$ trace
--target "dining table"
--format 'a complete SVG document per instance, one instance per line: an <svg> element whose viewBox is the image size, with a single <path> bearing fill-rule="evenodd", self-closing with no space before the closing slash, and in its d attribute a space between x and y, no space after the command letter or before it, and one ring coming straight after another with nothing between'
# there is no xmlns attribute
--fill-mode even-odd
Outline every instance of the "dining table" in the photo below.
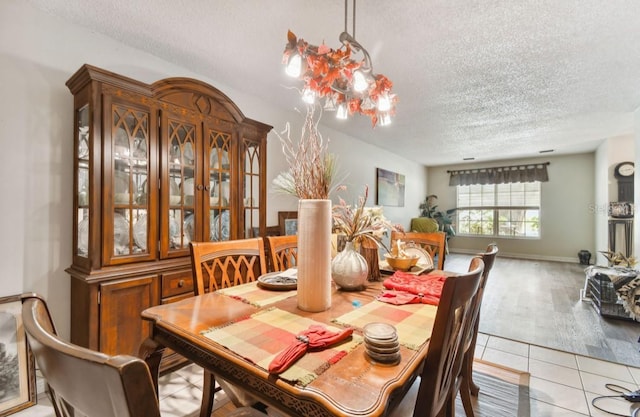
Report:
<svg viewBox="0 0 640 417"><path fill-rule="evenodd" d="M140 348L140 354L148 365L157 387L162 352L167 348L245 390L265 404L288 414L314 417L329 416L386 416L395 404L400 402L418 375L426 355L437 308L431 304L391 304L378 299L385 290L381 281L369 282L361 291L343 291L333 285L330 309L319 312L308 312L298 308L295 289L279 290L253 282L192 297L172 303L152 307L142 311L142 318L151 324L151 335ZM296 341L296 335L313 325L320 325L337 332L350 327L354 331L347 339L324 349L311 349L283 373L269 373L269 363L288 345ZM393 325L397 331L400 353L399 361L388 363L375 360L367 353L362 330L368 323L385 323ZM428 274L448 274L437 270Z"/></svg>

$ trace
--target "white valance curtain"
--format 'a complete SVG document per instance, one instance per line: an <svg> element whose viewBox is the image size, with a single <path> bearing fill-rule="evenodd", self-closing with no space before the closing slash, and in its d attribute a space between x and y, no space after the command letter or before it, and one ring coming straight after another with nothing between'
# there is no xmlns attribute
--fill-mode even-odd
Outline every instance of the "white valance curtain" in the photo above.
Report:
<svg viewBox="0 0 640 417"><path fill-rule="evenodd" d="M544 182L548 181L547 167L550 163L546 162L544 163L509 166L498 167L482 168L465 170L447 171L450 175L450 186L483 184L498 184L524 182L532 182L537 181Z"/></svg>

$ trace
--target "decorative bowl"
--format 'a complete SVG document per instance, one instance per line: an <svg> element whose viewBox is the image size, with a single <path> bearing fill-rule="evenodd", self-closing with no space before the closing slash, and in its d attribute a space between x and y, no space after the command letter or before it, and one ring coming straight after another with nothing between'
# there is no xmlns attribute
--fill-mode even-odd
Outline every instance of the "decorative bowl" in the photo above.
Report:
<svg viewBox="0 0 640 417"><path fill-rule="evenodd" d="M419 256L409 257L396 257L390 254L385 254L385 258L390 267L395 270L406 271L412 267L416 265L419 259Z"/></svg>

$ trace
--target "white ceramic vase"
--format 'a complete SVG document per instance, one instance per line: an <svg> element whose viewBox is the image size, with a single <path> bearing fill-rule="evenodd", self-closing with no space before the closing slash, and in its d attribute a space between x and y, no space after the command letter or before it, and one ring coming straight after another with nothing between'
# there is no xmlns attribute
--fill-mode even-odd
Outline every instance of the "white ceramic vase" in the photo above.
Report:
<svg viewBox="0 0 640 417"><path fill-rule="evenodd" d="M369 268L366 260L354 247L354 242L346 242L345 248L335 256L331 264L332 278L341 289L349 291L364 289L367 281Z"/></svg>
<svg viewBox="0 0 640 417"><path fill-rule="evenodd" d="M305 311L318 312L327 310L331 305L331 233L332 229L331 200L300 199L298 205L298 263L297 267L298 285L297 290L298 308Z"/></svg>

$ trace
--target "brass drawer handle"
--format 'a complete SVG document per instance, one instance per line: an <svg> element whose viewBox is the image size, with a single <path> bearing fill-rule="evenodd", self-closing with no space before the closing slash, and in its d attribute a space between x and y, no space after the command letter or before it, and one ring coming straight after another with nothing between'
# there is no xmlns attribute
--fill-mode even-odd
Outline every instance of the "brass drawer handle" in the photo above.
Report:
<svg viewBox="0 0 640 417"><path fill-rule="evenodd" d="M183 287L185 283L184 280L185 279L181 279L178 283L178 287L181 288Z"/></svg>

